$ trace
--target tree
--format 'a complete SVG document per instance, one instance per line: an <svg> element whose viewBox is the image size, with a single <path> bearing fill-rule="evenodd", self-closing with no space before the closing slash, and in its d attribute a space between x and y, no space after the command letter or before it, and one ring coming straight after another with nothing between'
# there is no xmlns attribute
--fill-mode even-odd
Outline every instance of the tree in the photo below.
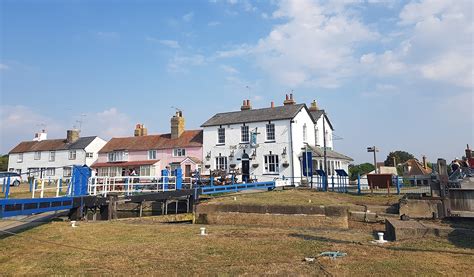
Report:
<svg viewBox="0 0 474 277"><path fill-rule="evenodd" d="M396 166L400 164L404 163L410 159L414 159L415 158L413 154L403 151L397 150L399 151L390 152L385 161L384 160L384 165L387 166ZM394 157L395 159L396 165L395 165L394 162Z"/></svg>
<svg viewBox="0 0 474 277"><path fill-rule="evenodd" d="M375 168L373 164L369 163L362 163L364 164L354 165L349 165L349 174L350 180L356 180L358 175L361 175L366 174L374 170Z"/></svg>
<svg viewBox="0 0 474 277"><path fill-rule="evenodd" d="M2 155L0 158L0 171L7 171L8 169L8 155Z"/></svg>

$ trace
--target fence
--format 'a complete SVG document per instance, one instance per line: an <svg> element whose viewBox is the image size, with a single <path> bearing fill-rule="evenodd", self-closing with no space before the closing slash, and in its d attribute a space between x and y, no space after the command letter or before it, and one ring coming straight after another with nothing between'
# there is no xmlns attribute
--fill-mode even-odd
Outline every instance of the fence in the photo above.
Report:
<svg viewBox="0 0 474 277"><path fill-rule="evenodd" d="M30 179L29 183L30 185L30 190L32 193L32 198L44 198L46 193L48 197L52 193L54 193L55 197L58 197L66 195L70 196L72 187L71 186L71 178L46 178L44 179ZM64 187L66 189L64 192Z"/></svg>
<svg viewBox="0 0 474 277"><path fill-rule="evenodd" d="M125 193L126 195L130 195L140 193L158 192L169 191L179 189L179 182L177 182L178 178L174 176L121 176L117 177L93 177L89 178L88 189L88 195L102 195L107 196L108 193Z"/></svg>

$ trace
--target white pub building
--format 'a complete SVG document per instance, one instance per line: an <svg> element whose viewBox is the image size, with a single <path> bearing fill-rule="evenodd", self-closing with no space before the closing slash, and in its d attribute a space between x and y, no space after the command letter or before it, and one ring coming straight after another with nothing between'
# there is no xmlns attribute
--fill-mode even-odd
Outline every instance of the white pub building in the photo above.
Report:
<svg viewBox="0 0 474 277"><path fill-rule="evenodd" d="M348 170L348 166L352 159L333 150L333 127L324 111L319 109L314 100L309 109L305 104L296 104L292 94L286 96L283 106L274 106L273 101L270 108L252 109L249 99L244 101L240 111L221 113L215 115L203 124L203 174L209 174L213 171L218 170L229 172L235 172L239 181L245 181L251 179L259 181L269 181L277 179L289 178L286 185L294 184L299 185L303 177L302 158L304 152L313 151L313 169L324 169L324 153L323 145L326 144L327 172L329 176L336 175L335 169Z"/></svg>

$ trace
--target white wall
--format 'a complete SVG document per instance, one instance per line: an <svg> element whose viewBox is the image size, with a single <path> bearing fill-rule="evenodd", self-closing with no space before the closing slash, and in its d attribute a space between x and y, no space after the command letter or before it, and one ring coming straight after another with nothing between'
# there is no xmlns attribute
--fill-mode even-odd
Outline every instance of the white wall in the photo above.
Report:
<svg viewBox="0 0 474 277"><path fill-rule="evenodd" d="M14 171L21 170L21 173L26 173L29 168L55 168L55 172L54 176L46 176L44 172L43 177L55 177L53 178L63 177L63 167L75 165L83 165L85 164L89 166L97 159L99 150L107 143L102 139L96 137L85 149L76 149L76 159L72 160L69 159L69 150L55 150L55 161L49 161L50 151L41 151L41 158L38 160L34 160L35 152L29 152L23 153L23 161L19 163L18 160L19 153L10 154L9 157L8 170L13 169ZM86 152L94 153L92 158L86 158ZM22 175L23 179L27 179L25 175Z"/></svg>
<svg viewBox="0 0 474 277"><path fill-rule="evenodd" d="M315 126L315 133L317 130L317 140L316 145L323 148L324 144L323 127L326 131L326 147L333 149L333 141L332 137L333 135L333 131L330 126L325 116L323 114L317 121L317 122ZM323 124L323 120L325 125L326 126L323 126Z"/></svg>
<svg viewBox="0 0 474 277"><path fill-rule="evenodd" d="M85 159L85 163L87 166L91 166L98 158L99 154L98 155L98 151L104 147L107 142L104 140L98 137L96 137L85 149L86 152L93 153L93 157L91 158L87 158Z"/></svg>
<svg viewBox="0 0 474 277"><path fill-rule="evenodd" d="M256 158L250 161L250 174L252 178L255 177L260 181L268 181L283 175L287 176L291 176L291 164L287 169L282 166L283 162L290 162L289 131L289 120L271 121L275 125L275 142L266 142L266 124L269 122L246 123L251 133L256 127L258 132L257 139ZM208 175L210 170L215 170L216 166L216 157L220 156L228 156L228 164L236 164L236 169L242 169L242 163L240 159L245 152L251 157L254 150L249 144L241 144L241 127L244 124L222 125L226 130L226 141L225 145L217 145L217 133L219 126L204 127L203 136L203 173ZM279 174L274 175L264 173L264 155L270 154L270 150L274 154L278 154L279 158ZM229 156L232 150L234 151L234 158L231 160ZM286 148L287 154L284 158L282 155L284 148ZM207 161L206 156L210 150L211 158ZM259 164L255 169L252 164ZM206 165L210 165L210 168L206 168ZM241 175L238 180L241 181Z"/></svg>
<svg viewBox="0 0 474 277"><path fill-rule="evenodd" d="M256 127L258 132L257 139L258 146L256 150L257 155L255 159L250 161L250 174L252 178L255 177L260 181L270 181L276 178L287 177L301 177L301 167L299 158L305 146L303 139L303 127L306 123L306 144L314 145L315 141L314 124L310 116L304 108L295 117L291 126L291 135L290 132L290 120L271 121L275 126L275 142L266 142L266 122L246 123L250 131L253 131ZM228 157L233 149L235 154L233 160L228 159L228 164L234 163L238 169L242 169L242 162L237 158L241 158L245 150L250 157L253 151L248 144L241 144L241 127L244 124L222 125L226 130L226 141L225 145L217 145L218 130L219 126L204 127L203 144L203 160L204 166L203 170L204 174L209 174L209 170L216 170L216 159L219 155ZM264 168L264 156L271 153L279 156L279 174L266 174ZM206 156L211 151L211 158L207 161ZM285 148L287 153L284 157L282 154ZM289 163L288 168L283 166L284 163ZM253 164L258 164L257 168L253 168ZM205 167L210 164L210 168ZM239 180L242 180L240 175ZM300 179L297 179L298 184Z"/></svg>

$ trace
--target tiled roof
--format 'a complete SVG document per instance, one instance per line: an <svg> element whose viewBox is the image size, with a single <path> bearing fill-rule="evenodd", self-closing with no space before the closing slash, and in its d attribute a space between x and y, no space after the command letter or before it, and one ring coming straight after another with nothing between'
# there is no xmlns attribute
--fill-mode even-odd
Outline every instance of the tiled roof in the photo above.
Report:
<svg viewBox="0 0 474 277"><path fill-rule="evenodd" d="M179 138L171 139L171 134L154 135L140 136L134 137L112 138L98 153L106 153L118 150L124 150L135 151L157 149L169 149L181 147L202 147L203 139L202 130L189 130L184 132Z"/></svg>
<svg viewBox="0 0 474 277"><path fill-rule="evenodd" d="M346 160L349 161L353 161L353 159L347 156L337 152L330 149L326 149L326 157L336 159ZM314 156L317 157L324 157L324 149L320 147L314 146L309 146L309 147L312 151Z"/></svg>
<svg viewBox="0 0 474 277"><path fill-rule="evenodd" d="M222 113L218 113L201 125L201 127L217 126L221 125L236 124L255 122L278 120L291 119L295 117L301 109L306 108L306 104L294 104L296 105L277 106L279 107L257 109L253 109L241 111Z"/></svg>
<svg viewBox="0 0 474 277"><path fill-rule="evenodd" d="M180 162L182 163L186 160L188 159L195 163L196 164L202 164L202 162L199 158L195 157L187 156L189 157L187 157Z"/></svg>
<svg viewBox="0 0 474 277"><path fill-rule="evenodd" d="M40 151L48 151L65 150L84 149L98 136L92 136L90 137L83 137L79 138L76 142L72 143L67 143L66 139L52 139L40 141L26 141L22 142L10 151L10 153L20 153Z"/></svg>
<svg viewBox="0 0 474 277"><path fill-rule="evenodd" d="M319 110L313 111L315 110L311 111L310 109L310 112L316 122L323 114L324 114L328 123L329 123L331 129L334 130L334 129L329 119L329 118L325 112L325 110Z"/></svg>
<svg viewBox="0 0 474 277"><path fill-rule="evenodd" d="M431 168L427 168L425 169L421 163L418 160L414 159L409 159L408 161L403 164L406 165L410 166L410 170L409 171L406 175L428 175L432 173L432 169Z"/></svg>
<svg viewBox="0 0 474 277"><path fill-rule="evenodd" d="M151 165L155 164L161 160L145 160L144 161L140 161L120 162L101 162L103 163L96 162L90 166L93 168L106 167L121 167L134 166Z"/></svg>

